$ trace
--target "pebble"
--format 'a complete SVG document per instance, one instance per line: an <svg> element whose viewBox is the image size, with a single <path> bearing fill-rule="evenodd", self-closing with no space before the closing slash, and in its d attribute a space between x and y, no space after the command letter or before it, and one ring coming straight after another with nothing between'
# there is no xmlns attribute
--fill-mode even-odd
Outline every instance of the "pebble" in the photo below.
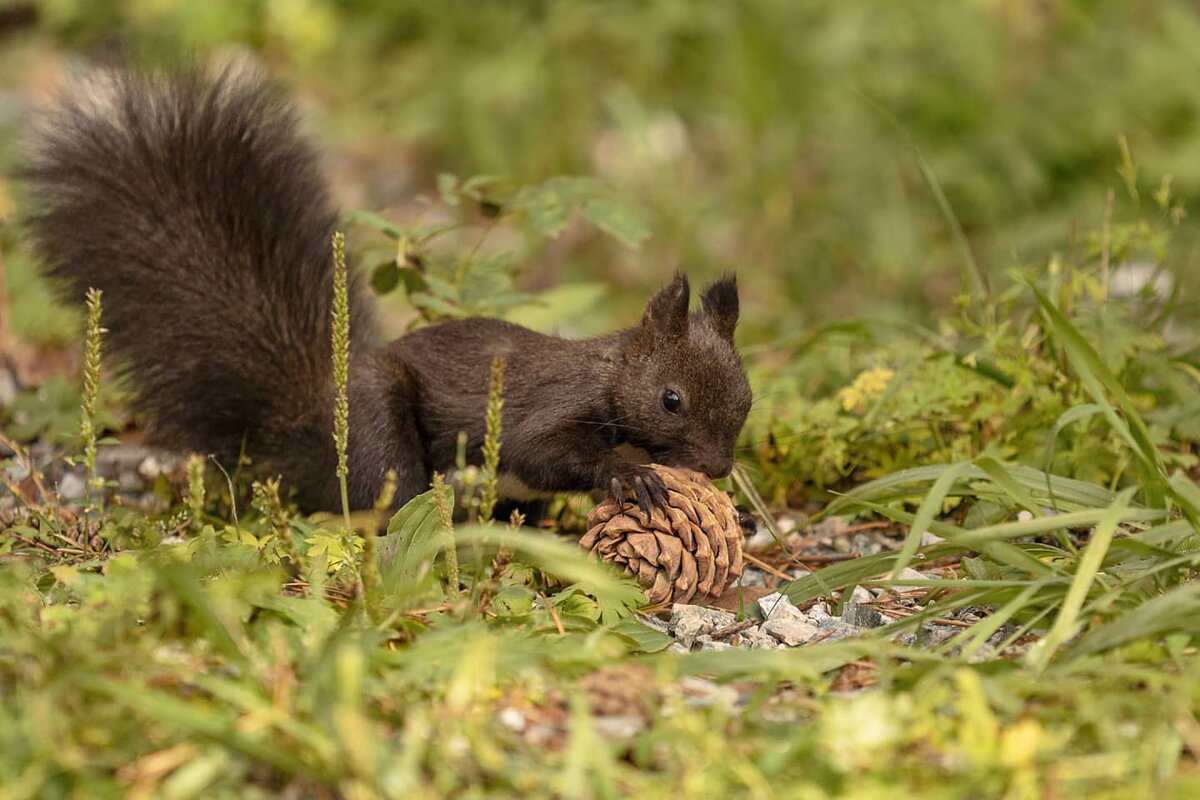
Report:
<svg viewBox="0 0 1200 800"><path fill-rule="evenodd" d="M776 544L775 538L769 529L764 526L758 530L755 534L747 539L743 546L744 551L752 553L766 551L774 548Z"/></svg>
<svg viewBox="0 0 1200 800"><path fill-rule="evenodd" d="M686 647L690 649L700 635L710 633L715 629L733 624L736 620L736 616L729 612L692 605L674 604L672 607L670 628L677 640Z"/></svg>
<svg viewBox="0 0 1200 800"><path fill-rule="evenodd" d="M842 622L860 628L874 628L883 626L886 621L882 614L873 607L857 602L846 602L843 607Z"/></svg>
<svg viewBox="0 0 1200 800"><path fill-rule="evenodd" d="M154 455L148 455L139 464L137 470L145 479L151 480L164 472L163 467Z"/></svg>
<svg viewBox="0 0 1200 800"><path fill-rule="evenodd" d="M799 529L801 521L800 518L792 514L784 514L776 518L776 527L781 537L786 537L790 534Z"/></svg>
<svg viewBox="0 0 1200 800"><path fill-rule="evenodd" d="M824 602L819 602L808 608L807 617L822 627L828 627L839 620L831 615L828 604Z"/></svg>
<svg viewBox="0 0 1200 800"><path fill-rule="evenodd" d="M815 625L824 632L821 641L826 642L837 641L857 634L862 630L846 623L841 618L831 615L827 604L822 602L814 605L807 612L808 621Z"/></svg>
<svg viewBox="0 0 1200 800"><path fill-rule="evenodd" d="M740 636L742 642L748 643L749 648L753 650L773 650L780 649L781 646L777 639L763 631L761 627L755 627L743 632Z"/></svg>
<svg viewBox="0 0 1200 800"><path fill-rule="evenodd" d="M2 369L0 372L0 406L5 407L11 406L15 402L18 391L18 386L14 375L10 369Z"/></svg>
<svg viewBox="0 0 1200 800"><path fill-rule="evenodd" d="M961 630L956 627L941 625L934 623L924 623L920 629L917 638L917 642L920 647L927 648L937 647Z"/></svg>
<svg viewBox="0 0 1200 800"><path fill-rule="evenodd" d="M68 472L63 474L58 484L58 491L60 496L64 499L69 501L83 498L86 492L86 483L84 478L74 472Z"/></svg>
<svg viewBox="0 0 1200 800"><path fill-rule="evenodd" d="M738 585L745 587L759 587L767 585L767 576L763 571L753 567L745 567Z"/></svg>
<svg viewBox="0 0 1200 800"><path fill-rule="evenodd" d="M803 620L784 617L782 618L770 619L763 623L761 630L784 645L791 647L806 643L821 635L821 630L808 622Z"/></svg>
<svg viewBox="0 0 1200 800"><path fill-rule="evenodd" d="M514 708L508 707L501 710L499 714L499 722L510 730L518 732L522 731L526 726L526 718L524 713Z"/></svg>
<svg viewBox="0 0 1200 800"><path fill-rule="evenodd" d="M826 517L812 526L812 532L814 536L824 538L835 537L841 535L849 526L849 522L845 517Z"/></svg>
<svg viewBox="0 0 1200 800"><path fill-rule="evenodd" d="M719 685L710 680L693 676L686 676L679 681L679 686L686 702L690 705L703 707L717 705L721 705L731 708L736 705L739 699L737 690L727 685Z"/></svg>
<svg viewBox="0 0 1200 800"><path fill-rule="evenodd" d="M930 579L928 576L913 568L907 567L896 576L896 580L913 580L924 581ZM894 592L901 593L923 589L928 587L909 585L897 584L887 587L887 588Z"/></svg>
<svg viewBox="0 0 1200 800"><path fill-rule="evenodd" d="M806 614L796 607L788 597L778 592L774 592L759 599L757 603L764 620L781 619L789 619L806 620Z"/></svg>
<svg viewBox="0 0 1200 800"><path fill-rule="evenodd" d="M884 545L882 541L865 533L856 533L850 541L850 552L857 553L866 556L878 554L883 551Z"/></svg>
<svg viewBox="0 0 1200 800"><path fill-rule="evenodd" d="M647 725L646 720L638 715L620 715L618 716L593 716L591 723L597 733L608 740L624 740L632 738L641 732Z"/></svg>
<svg viewBox="0 0 1200 800"><path fill-rule="evenodd" d="M875 597L871 592L864 587L860 586L855 586L851 596L850 600L856 603L869 603L873 601Z"/></svg>
<svg viewBox="0 0 1200 800"><path fill-rule="evenodd" d="M126 493L133 493L141 491L145 489L145 483L140 477L133 473L124 471L119 474L117 481L118 491Z"/></svg>

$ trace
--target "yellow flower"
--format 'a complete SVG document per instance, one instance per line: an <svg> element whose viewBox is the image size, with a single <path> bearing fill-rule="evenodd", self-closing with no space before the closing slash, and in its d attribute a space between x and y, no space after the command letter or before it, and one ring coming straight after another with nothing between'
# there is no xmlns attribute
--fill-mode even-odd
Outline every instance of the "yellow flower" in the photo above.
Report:
<svg viewBox="0 0 1200 800"><path fill-rule="evenodd" d="M855 378L851 385L839 391L838 398L844 411L849 412L857 410L861 411L866 402L882 393L894 375L894 370L882 367L875 367L864 371Z"/></svg>

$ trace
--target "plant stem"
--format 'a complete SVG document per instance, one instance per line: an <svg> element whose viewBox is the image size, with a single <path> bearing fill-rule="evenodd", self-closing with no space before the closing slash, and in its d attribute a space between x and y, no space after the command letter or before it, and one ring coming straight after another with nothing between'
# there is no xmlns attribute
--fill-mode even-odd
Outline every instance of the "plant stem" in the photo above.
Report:
<svg viewBox="0 0 1200 800"><path fill-rule="evenodd" d="M337 450L337 470L345 529L349 534L351 526L347 481L348 471L348 461L347 457L349 420L348 397L348 374L350 331L350 319L348 293L348 273L345 257L345 238L343 232L334 232L332 240L334 259L334 293L332 343L332 356L335 388L334 439Z"/></svg>

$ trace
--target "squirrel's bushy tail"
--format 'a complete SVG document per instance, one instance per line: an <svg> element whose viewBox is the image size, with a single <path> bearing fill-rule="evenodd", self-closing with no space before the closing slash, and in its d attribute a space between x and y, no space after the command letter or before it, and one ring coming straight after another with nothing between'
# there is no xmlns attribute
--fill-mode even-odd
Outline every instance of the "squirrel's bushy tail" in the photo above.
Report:
<svg viewBox="0 0 1200 800"><path fill-rule="evenodd" d="M193 71L146 75L102 68L70 84L34 125L25 172L29 201L26 228L46 274L58 281L69 299L81 303L88 286L103 290L105 342L135 393L135 405L160 441L232 460L242 448L269 465L307 451L319 463L331 459L331 237L336 219L313 152L297 133L295 113L263 79L248 69L231 68L212 78ZM353 350L363 352L375 336L367 300L355 282L351 294Z"/></svg>

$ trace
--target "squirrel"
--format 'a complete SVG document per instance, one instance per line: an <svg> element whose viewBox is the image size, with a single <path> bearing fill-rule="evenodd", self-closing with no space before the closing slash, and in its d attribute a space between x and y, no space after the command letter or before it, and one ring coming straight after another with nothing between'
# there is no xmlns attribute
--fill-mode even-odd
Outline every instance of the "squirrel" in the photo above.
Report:
<svg viewBox="0 0 1200 800"><path fill-rule="evenodd" d="M341 510L333 429L331 238L338 221L313 148L297 131L297 113L276 87L256 70L234 65L211 75L192 68L153 73L98 67L68 83L54 102L35 117L23 171L29 201L23 224L41 268L68 301L79 302L90 286L102 290L106 349L114 353L153 441L231 461L244 452L262 471L282 475L302 511ZM689 280L679 273L648 301L640 324L595 338L568 340L495 319L473 318L432 324L380 345L371 302L358 275L350 281L348 496L352 509L371 508L391 471L396 475L396 507L429 488L432 473L454 470L460 431L466 434L468 463L481 464L490 365L496 356L505 360L500 469L503 494L609 491L618 502L635 501L647 511L665 501L665 488L653 469L627 457L630 446L653 462L725 477L732 468L735 444L751 405L751 389L733 341L739 306L735 276L721 277L702 292L700 309L689 313Z"/></svg>

